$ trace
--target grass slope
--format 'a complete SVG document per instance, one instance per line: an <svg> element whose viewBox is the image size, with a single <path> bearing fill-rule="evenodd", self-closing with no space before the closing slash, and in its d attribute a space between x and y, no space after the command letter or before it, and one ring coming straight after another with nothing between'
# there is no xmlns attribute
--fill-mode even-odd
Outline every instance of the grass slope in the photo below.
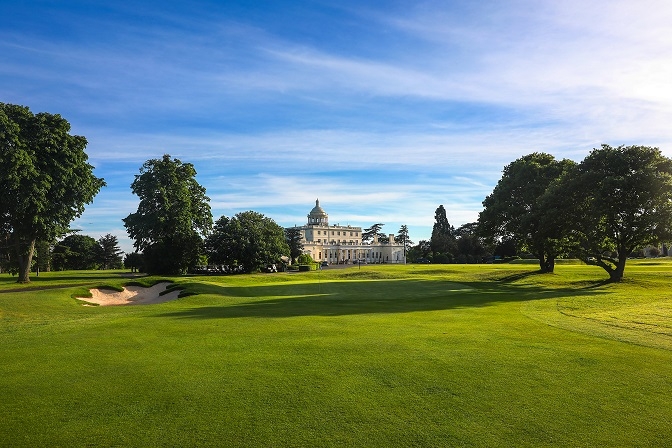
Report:
<svg viewBox="0 0 672 448"><path fill-rule="evenodd" d="M556 275L532 275L530 266L376 266L306 273L217 277L185 277L171 279L193 296L158 305L122 307L85 307L72 298L95 286L119 287L130 281L108 273L48 273L31 285L49 289L19 291L9 280L0 280L0 446L628 446L665 446L672 438L672 319L668 289L672 264L629 264L625 282L615 285L601 283L604 276L598 268L578 265L558 265ZM160 280L146 277L146 285Z"/></svg>

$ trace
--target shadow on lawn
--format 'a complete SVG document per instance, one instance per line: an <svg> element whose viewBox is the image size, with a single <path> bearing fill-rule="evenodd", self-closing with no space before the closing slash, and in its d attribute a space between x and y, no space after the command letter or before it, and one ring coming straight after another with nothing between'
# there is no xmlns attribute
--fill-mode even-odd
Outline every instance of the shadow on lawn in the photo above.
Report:
<svg viewBox="0 0 672 448"><path fill-rule="evenodd" d="M206 306L160 314L156 317L207 319L257 317L275 318L309 316L330 316L418 312L489 306L498 303L519 302L580 294L604 294L599 291L578 291L574 289L553 289L488 282L457 283L438 281L406 280L391 280L368 282L357 281L345 282L329 282L294 285L281 285L237 288L228 286L210 288L209 293L234 298L240 298L245 301L225 306ZM253 297L257 300L246 300L245 297Z"/></svg>

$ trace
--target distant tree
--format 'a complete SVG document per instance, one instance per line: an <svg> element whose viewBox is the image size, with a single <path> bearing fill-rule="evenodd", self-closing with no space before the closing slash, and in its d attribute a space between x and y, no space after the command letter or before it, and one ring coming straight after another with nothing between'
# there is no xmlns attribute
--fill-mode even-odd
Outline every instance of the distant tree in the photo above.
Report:
<svg viewBox="0 0 672 448"><path fill-rule="evenodd" d="M637 248L672 239L672 160L664 156L658 148L642 146L625 146L613 147L603 144L601 148L595 149L579 164L570 170L551 186L541 199L540 204L547 212L542 226L552 235L560 235L574 242L578 256L587 263L599 266L607 272L611 281L616 282L622 279L628 256Z"/></svg>
<svg viewBox="0 0 672 448"><path fill-rule="evenodd" d="M35 251L36 265L39 272L49 272L51 269L51 255L52 245L50 241L38 240L35 245Z"/></svg>
<svg viewBox="0 0 672 448"><path fill-rule="evenodd" d="M362 241L364 244L368 244L374 241L374 237L377 236L379 242L385 242L390 237L388 237L380 231L384 225L383 223L376 223L362 232Z"/></svg>
<svg viewBox="0 0 672 448"><path fill-rule="evenodd" d="M195 180L196 172L192 164L182 162L178 159L171 159L167 154L161 159L151 159L144 163L131 186L133 193L141 199L136 212L128 215L123 221L129 235L133 239L136 250L143 251L146 271L153 274L183 274L189 267L198 263L199 257L203 250L203 238L212 226L212 217L206 190Z"/></svg>
<svg viewBox="0 0 672 448"><path fill-rule="evenodd" d="M515 160L504 168L502 177L493 191L483 202L484 209L479 215L478 223L481 234L496 242L504 239L516 241L518 250L530 251L538 260L541 272L554 272L555 258L567 249L567 241L549 233L542 225L549 208L540 206L540 199L551 183L560 177L574 162L567 160L558 161L551 155L543 153L533 153Z"/></svg>
<svg viewBox="0 0 672 448"><path fill-rule="evenodd" d="M0 102L0 233L10 235L19 269L18 282L25 283L30 281L29 275L36 241L52 241L63 235L70 222L83 213L85 204L91 203L94 197L105 184L103 179L93 176L93 166L86 162L88 158L84 150L87 143L85 137L70 135L70 124L59 115L44 113L33 114L27 107Z"/></svg>
<svg viewBox="0 0 672 448"><path fill-rule="evenodd" d="M123 261L125 269L131 269L132 272L142 272L144 269L144 262L142 254L135 252L131 253L127 253Z"/></svg>
<svg viewBox="0 0 672 448"><path fill-rule="evenodd" d="M4 234L0 234L0 272L5 273L11 273L15 275L18 271L18 265L16 262L14 254L13 245L11 240L11 236L8 232Z"/></svg>
<svg viewBox="0 0 672 448"><path fill-rule="evenodd" d="M418 244L410 248L407 254L407 259L412 262L415 262L420 259L429 259L431 256L431 245L429 240L421 240Z"/></svg>
<svg viewBox="0 0 672 448"><path fill-rule="evenodd" d="M456 229L454 233L457 239L456 243L457 249L458 262L465 263L476 263L481 261L485 258L491 256L488 250L486 242L479 236L478 227L478 223L472 222L463 225Z"/></svg>
<svg viewBox="0 0 672 448"><path fill-rule="evenodd" d="M314 262L313 258L309 254L305 253L301 253L297 259L297 264L310 264Z"/></svg>
<svg viewBox="0 0 672 448"><path fill-rule="evenodd" d="M98 248L98 242L93 238L89 236L77 234L71 234L55 244L52 253L52 263L55 270L84 270L97 269L98 265L96 259Z"/></svg>
<svg viewBox="0 0 672 448"><path fill-rule="evenodd" d="M508 238L504 238L496 242L493 254L503 258L516 256L518 254L517 249L517 245L514 239Z"/></svg>
<svg viewBox="0 0 672 448"><path fill-rule="evenodd" d="M108 234L98 239L98 247L96 253L96 260L102 269L119 269L122 265L122 258L123 252L119 246L117 237L111 234Z"/></svg>
<svg viewBox="0 0 672 448"><path fill-rule="evenodd" d="M440 258L441 262L449 262L457 251L456 243L456 239L454 235L454 228L449 223L444 206L440 205L435 212L435 222L433 226L432 235L430 241L433 257L436 261L438 255L441 254Z"/></svg>
<svg viewBox="0 0 672 448"><path fill-rule="evenodd" d="M409 234L408 225L401 225L400 229L395 237L395 241L400 244L404 244L404 255L406 256L413 246L414 242L410 239Z"/></svg>
<svg viewBox="0 0 672 448"><path fill-rule="evenodd" d="M290 250L290 257L293 263L303 252L304 246L302 242L303 238L301 233L301 229L297 227L290 227L285 229L285 238Z"/></svg>
<svg viewBox="0 0 672 448"><path fill-rule="evenodd" d="M216 221L213 230L206 240L206 248L211 263L235 266L242 265L245 272L253 272L261 270L266 264L279 262L283 256L289 256L290 249L286 241L284 229L277 224L270 218L253 211L248 211L236 214L233 218L222 216Z"/></svg>

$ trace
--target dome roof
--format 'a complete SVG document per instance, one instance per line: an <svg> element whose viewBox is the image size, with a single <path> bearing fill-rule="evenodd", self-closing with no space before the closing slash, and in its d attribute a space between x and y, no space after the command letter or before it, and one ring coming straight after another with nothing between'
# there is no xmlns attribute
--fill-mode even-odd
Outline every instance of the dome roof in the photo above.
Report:
<svg viewBox="0 0 672 448"><path fill-rule="evenodd" d="M320 207L319 202L319 198L318 200L317 198L315 207L313 208L309 214L309 217L314 218L321 218L326 217L328 216L326 212Z"/></svg>

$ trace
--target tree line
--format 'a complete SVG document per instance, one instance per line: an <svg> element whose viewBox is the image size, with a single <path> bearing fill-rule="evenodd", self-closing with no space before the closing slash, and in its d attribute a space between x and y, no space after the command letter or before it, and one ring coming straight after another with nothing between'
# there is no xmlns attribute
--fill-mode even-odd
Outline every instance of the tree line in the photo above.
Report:
<svg viewBox="0 0 672 448"><path fill-rule="evenodd" d="M658 148L643 146L603 146L592 150L579 164L567 159L558 160L549 154L536 152L517 159L505 167L501 178L491 194L486 197L477 222L464 225L456 230L449 225L442 205L437 210L431 240L422 242L412 250L413 255L431 256L437 261L450 262L469 254L485 259L493 254L510 255L526 251L538 259L541 272L553 272L556 258L573 257L605 270L611 281L621 281L628 257L644 247L669 241L672 235L672 160L664 156Z"/></svg>
<svg viewBox="0 0 672 448"><path fill-rule="evenodd" d="M439 262L476 262L528 252L538 259L541 272L553 272L558 257L575 257L604 269L612 282L622 279L628 256L642 247L667 241L672 237L672 161L654 147L601 145L579 163L535 151L508 164L492 193L486 197L477 221L455 228L449 224L444 206L437 207L431 238L413 245L406 226L402 225L394 239L404 244L410 260ZM80 235L70 235L69 223L80 215L106 182L94 175L85 152L86 138L70 134L70 124L58 114L32 113L27 107L0 102L0 266L17 270L19 282L28 282L31 265L51 260L55 268L119 267L121 253L115 237L108 235L98 240ZM192 266L207 263L234 265L249 273L284 258L296 259L302 254L301 235L297 228L284 229L264 215L250 210L214 221L205 188L197 182L195 166L167 156L145 161L130 188L139 198L138 210L122 220L137 252L125 255L124 265L155 274L181 274ZM380 222L362 231L363 242L388 242Z"/></svg>

